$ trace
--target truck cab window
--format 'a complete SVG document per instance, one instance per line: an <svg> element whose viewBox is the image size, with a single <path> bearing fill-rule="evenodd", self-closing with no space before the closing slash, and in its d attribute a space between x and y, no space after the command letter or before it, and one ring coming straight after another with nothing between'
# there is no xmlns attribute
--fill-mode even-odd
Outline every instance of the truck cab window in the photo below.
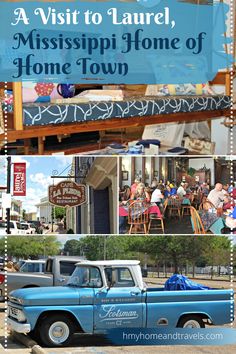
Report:
<svg viewBox="0 0 236 354"><path fill-rule="evenodd" d="M48 273L52 273L53 263L53 259L48 259L46 265L46 272Z"/></svg>
<svg viewBox="0 0 236 354"><path fill-rule="evenodd" d="M60 274L66 276L71 276L75 268L75 263L73 262L67 262L61 261L60 264Z"/></svg>
<svg viewBox="0 0 236 354"><path fill-rule="evenodd" d="M103 285L101 276L99 268L95 267L83 267L77 266L75 270L72 275L68 281L67 285L69 286L82 287L99 288Z"/></svg>
<svg viewBox="0 0 236 354"><path fill-rule="evenodd" d="M110 286L115 287L131 287L135 286L135 284L133 278L129 269L125 267L109 267L105 268L105 274L107 281L108 284L113 284Z"/></svg>

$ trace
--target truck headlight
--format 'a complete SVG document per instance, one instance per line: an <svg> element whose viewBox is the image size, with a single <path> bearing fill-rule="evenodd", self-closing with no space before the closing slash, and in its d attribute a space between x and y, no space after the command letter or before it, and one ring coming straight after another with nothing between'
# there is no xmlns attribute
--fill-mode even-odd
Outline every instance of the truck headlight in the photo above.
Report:
<svg viewBox="0 0 236 354"><path fill-rule="evenodd" d="M23 301L24 303L23 299L14 297L15 296L9 296L9 298L10 302L17 303L23 305Z"/></svg>
<svg viewBox="0 0 236 354"><path fill-rule="evenodd" d="M26 320L26 318L22 310L18 310L17 318L19 322L25 322Z"/></svg>

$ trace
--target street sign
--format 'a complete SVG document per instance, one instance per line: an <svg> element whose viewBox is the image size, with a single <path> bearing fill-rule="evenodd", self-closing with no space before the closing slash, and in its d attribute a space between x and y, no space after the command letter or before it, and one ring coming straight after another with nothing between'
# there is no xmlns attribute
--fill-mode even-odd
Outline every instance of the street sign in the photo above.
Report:
<svg viewBox="0 0 236 354"><path fill-rule="evenodd" d="M11 194L9 193L4 193L6 192L2 193L2 209L6 209L9 208L10 210L11 206Z"/></svg>
<svg viewBox="0 0 236 354"><path fill-rule="evenodd" d="M26 163L24 162L20 162L22 163L14 163L13 174L13 195L16 196L26 196Z"/></svg>
<svg viewBox="0 0 236 354"><path fill-rule="evenodd" d="M81 205L86 202L86 186L81 184L78 184L72 181L66 181L66 180L61 182L56 185L49 186L48 197L49 195L49 202L54 205L62 207L73 207Z"/></svg>

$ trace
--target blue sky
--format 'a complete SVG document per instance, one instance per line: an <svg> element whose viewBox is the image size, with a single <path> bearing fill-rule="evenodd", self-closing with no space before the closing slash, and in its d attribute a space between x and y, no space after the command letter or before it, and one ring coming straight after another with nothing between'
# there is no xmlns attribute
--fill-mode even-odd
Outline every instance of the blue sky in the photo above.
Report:
<svg viewBox="0 0 236 354"><path fill-rule="evenodd" d="M27 171L26 188L26 197L13 197L23 202L23 208L28 212L34 212L38 209L34 206L39 202L41 197L46 197L47 195L48 186L52 184L53 180L50 176L54 173L52 172L56 170L60 173L65 169L67 170L62 175L67 175L71 166L72 161L72 157L61 155L56 156L40 157L32 157L12 156L12 162L26 162ZM6 185L6 181L4 175L4 171L5 157L0 157L0 186ZM60 179L54 179L55 183L59 183Z"/></svg>

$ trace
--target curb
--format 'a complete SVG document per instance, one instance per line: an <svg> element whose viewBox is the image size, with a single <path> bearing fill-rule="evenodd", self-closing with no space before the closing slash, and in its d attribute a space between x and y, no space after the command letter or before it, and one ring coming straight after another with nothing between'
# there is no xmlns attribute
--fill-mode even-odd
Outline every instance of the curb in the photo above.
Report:
<svg viewBox="0 0 236 354"><path fill-rule="evenodd" d="M47 354L47 352L32 339L26 335L24 334L18 333L14 331L12 331L10 336L11 336L13 341L17 341L24 345L25 347L30 348L31 348L32 352L32 354Z"/></svg>
<svg viewBox="0 0 236 354"><path fill-rule="evenodd" d="M37 344L32 347L32 352L30 353L35 354L46 354L46 352L42 347Z"/></svg>

